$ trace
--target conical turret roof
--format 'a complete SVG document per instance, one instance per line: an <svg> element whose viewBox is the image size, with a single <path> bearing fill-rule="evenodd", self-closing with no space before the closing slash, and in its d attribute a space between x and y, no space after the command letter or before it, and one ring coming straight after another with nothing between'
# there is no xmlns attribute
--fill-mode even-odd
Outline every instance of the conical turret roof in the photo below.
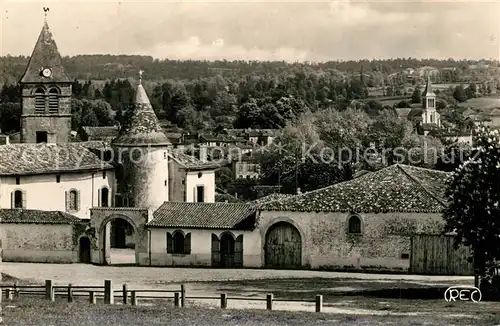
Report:
<svg viewBox="0 0 500 326"><path fill-rule="evenodd" d="M123 146L127 147L134 146L163 146L170 145L171 143L163 131L161 127L144 88L140 80L137 87L134 106L127 111L124 123L117 138L113 140L112 144L118 146Z"/></svg>
<svg viewBox="0 0 500 326"><path fill-rule="evenodd" d="M19 83L46 83L71 82L65 71L65 70L62 64L62 58L59 52L55 41L48 25L47 21L45 21L31 56L24 74ZM49 68L52 72L50 77L43 77L41 73L44 68Z"/></svg>

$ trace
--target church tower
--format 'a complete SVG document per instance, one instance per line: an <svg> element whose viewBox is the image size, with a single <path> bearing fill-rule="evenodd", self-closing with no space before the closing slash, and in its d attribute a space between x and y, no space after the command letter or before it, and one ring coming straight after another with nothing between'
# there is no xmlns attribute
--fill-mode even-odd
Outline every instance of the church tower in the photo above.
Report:
<svg viewBox="0 0 500 326"><path fill-rule="evenodd" d="M62 64L62 59L46 19L45 21L25 71L20 81L22 103L21 128L21 143L64 143L69 141L71 129L71 106L72 84Z"/></svg>
<svg viewBox="0 0 500 326"><path fill-rule="evenodd" d="M423 93L422 110L422 122L425 124L434 124L440 127L440 114L436 110L436 95L432 89L432 84L429 76L428 75L425 89Z"/></svg>
<svg viewBox="0 0 500 326"><path fill-rule="evenodd" d="M117 176L118 193L126 203L124 206L128 206L155 209L168 200L168 161L171 144L161 127L144 88L142 84L142 70L136 92L134 106L126 112L124 124L121 129L119 134L112 142L115 161L118 165Z"/></svg>

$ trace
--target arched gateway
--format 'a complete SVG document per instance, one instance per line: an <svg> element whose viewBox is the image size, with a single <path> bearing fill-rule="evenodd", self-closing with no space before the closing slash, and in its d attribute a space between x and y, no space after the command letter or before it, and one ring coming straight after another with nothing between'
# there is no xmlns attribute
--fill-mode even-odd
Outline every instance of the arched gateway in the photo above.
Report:
<svg viewBox="0 0 500 326"><path fill-rule="evenodd" d="M121 259L118 261L112 261L111 256L111 247L124 249L131 248L135 251L135 265L142 265L147 264L149 260L149 237L145 225L152 219L151 213L146 209L125 207L127 208L112 207L114 208L91 208L91 226L95 231L95 242L98 249L93 251L91 257L94 264L106 265L120 263L124 263Z"/></svg>

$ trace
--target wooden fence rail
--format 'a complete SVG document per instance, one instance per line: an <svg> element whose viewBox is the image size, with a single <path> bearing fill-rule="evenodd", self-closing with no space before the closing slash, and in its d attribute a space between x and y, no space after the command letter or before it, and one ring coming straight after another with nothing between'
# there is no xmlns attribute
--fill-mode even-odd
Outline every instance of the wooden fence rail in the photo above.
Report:
<svg viewBox="0 0 500 326"><path fill-rule="evenodd" d="M218 296L186 296L185 286L181 285L179 290L155 289L137 289L129 290L127 284L124 283L121 290L113 290L112 284L112 280L105 280L104 286L75 286L71 284L64 286L54 286L52 280L46 280L44 285L19 285L17 282L11 286L9 285L0 285L0 303L3 296L9 301L22 295L26 295L45 296L46 300L55 301L56 297L65 297L68 302L73 302L75 297L88 297L89 302L93 304L97 304L97 298L103 298L105 304L114 304L114 298L121 298L124 305L129 303L133 306L137 306L139 298L146 299L174 299L174 307L185 307L185 299L204 300L220 300L220 305L222 309L226 309L228 300L253 301L265 301L267 310L272 310L273 302L294 302L315 303L315 312L321 312L323 308L323 295L316 295L315 300L287 299L278 299L274 298L273 294L267 294L266 298L228 297L226 293L222 293ZM163 295L156 296L146 295L140 295L140 293L174 294L169 296Z"/></svg>

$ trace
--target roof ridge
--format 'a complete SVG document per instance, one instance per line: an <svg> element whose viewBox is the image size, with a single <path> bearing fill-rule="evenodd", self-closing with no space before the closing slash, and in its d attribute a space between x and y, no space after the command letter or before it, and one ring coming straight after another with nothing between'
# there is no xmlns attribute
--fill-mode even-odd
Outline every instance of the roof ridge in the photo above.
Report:
<svg viewBox="0 0 500 326"><path fill-rule="evenodd" d="M421 188L433 198L445 207L446 207L446 203L444 202L440 199L432 192L424 186L421 183L418 179L414 177L399 164L396 164L399 169L412 181L416 183ZM431 169L426 169L429 170L433 170ZM437 171L439 170L434 170Z"/></svg>

